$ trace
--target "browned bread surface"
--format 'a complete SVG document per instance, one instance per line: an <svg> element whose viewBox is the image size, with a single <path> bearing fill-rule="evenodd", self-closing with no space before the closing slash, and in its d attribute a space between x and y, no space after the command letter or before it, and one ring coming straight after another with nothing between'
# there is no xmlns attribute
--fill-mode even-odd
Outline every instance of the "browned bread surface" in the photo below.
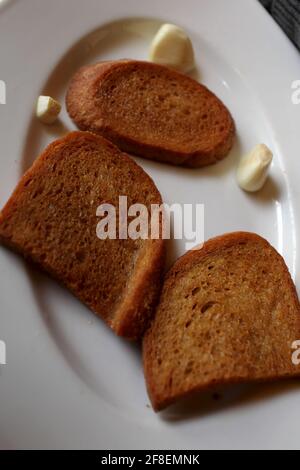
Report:
<svg viewBox="0 0 300 470"><path fill-rule="evenodd" d="M71 118L80 129L95 132L107 138L126 151L148 158L185 166L198 167L214 163L226 156L232 147L235 131L233 119L224 104L210 91L204 86L187 76L166 67L154 63L128 60L99 63L83 67L75 75L70 83L66 99L67 109Z"/></svg>
<svg viewBox="0 0 300 470"><path fill-rule="evenodd" d="M167 274L154 320L144 339L143 350L144 369L148 391L154 408L160 410L182 397L214 386L240 382L273 380L287 377L300 376L300 366L293 365L291 344L300 337L300 309L297 294L284 260L267 241L255 234L238 232L218 237L207 242L202 249L189 252L178 260Z"/></svg>
<svg viewBox="0 0 300 470"><path fill-rule="evenodd" d="M73 132L49 145L22 178L0 215L0 238L2 242L31 260L60 281L67 287L93 311L104 319L117 334L132 339L140 338L147 325L159 292L164 255L163 240L114 240L110 239L100 240L96 235L96 227L100 220L96 215L96 208L103 203L109 203L118 207L118 197L124 195L128 197L128 206L136 202L145 204L149 210L151 204L161 204L161 197L151 178L128 156L120 152L118 148L103 138L86 132Z"/></svg>

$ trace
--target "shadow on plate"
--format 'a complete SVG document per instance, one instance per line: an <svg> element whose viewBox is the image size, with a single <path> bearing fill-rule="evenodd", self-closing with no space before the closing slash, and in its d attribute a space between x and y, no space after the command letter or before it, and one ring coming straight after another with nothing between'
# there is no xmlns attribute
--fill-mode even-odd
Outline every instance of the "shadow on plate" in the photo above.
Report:
<svg viewBox="0 0 300 470"><path fill-rule="evenodd" d="M80 352L76 346L76 341L72 341L60 326L56 320L43 292L52 280L46 273L39 271L35 266L27 264L26 270L31 282L32 289L44 322L55 344L68 366L88 388L98 395L103 396L110 405L112 401L110 386L103 381L100 372L96 374L94 369L90 367L88 361L82 359ZM116 342L122 343L122 348L126 349L128 354L133 357L134 361L140 361L140 345L138 344L127 342L116 336L106 324L86 307L82 303L83 311L83 315L90 319L89 322L98 321L108 335L113 335ZM65 295L72 294L54 281L57 289L62 289Z"/></svg>
<svg viewBox="0 0 300 470"><path fill-rule="evenodd" d="M281 191L279 186L276 183L274 179L270 176L269 176L265 184L262 189L257 192L253 193L244 193L246 194L248 198L250 198L256 203L261 205L265 205L270 203L276 201L280 200L281 195Z"/></svg>
<svg viewBox="0 0 300 470"><path fill-rule="evenodd" d="M237 135L233 146L227 157L214 164L199 168L190 168L182 166L178 166L146 159L138 156L133 156L141 166L146 160L147 164L147 169L154 170L159 170L161 174L166 174L180 177L181 179L188 178L197 178L200 182L202 178L209 179L214 179L221 178L230 171L235 169L241 156L241 144L239 136Z"/></svg>
<svg viewBox="0 0 300 470"><path fill-rule="evenodd" d="M245 407L257 404L265 400L270 400L275 398L279 395L285 393L290 393L300 390L300 382L294 379L284 381L271 383L255 384L242 384L219 388L205 392L197 393L190 397L184 399L168 408L160 413L160 418L165 421L170 422L178 422L188 420L197 419L213 413L220 412L230 409L234 409L243 406Z"/></svg>

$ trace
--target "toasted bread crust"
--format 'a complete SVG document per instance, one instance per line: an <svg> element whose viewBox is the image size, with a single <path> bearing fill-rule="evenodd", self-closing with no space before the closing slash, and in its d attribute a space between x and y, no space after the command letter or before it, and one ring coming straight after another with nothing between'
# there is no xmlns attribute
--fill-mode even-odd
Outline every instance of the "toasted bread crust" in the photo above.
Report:
<svg viewBox="0 0 300 470"><path fill-rule="evenodd" d="M135 189L128 189L138 183L141 203L162 203L161 197L152 180L130 157L120 151L110 142L99 136L86 132L73 132L49 145L22 178L0 215L0 241L37 265L67 287L96 314L102 317L118 335L134 340L140 338L147 326L158 298L161 285L161 275L164 263L165 249L163 240L123 241L97 239L96 232L96 204L106 202L106 197L118 200L118 190L126 189L129 202L131 195L135 198ZM111 194L101 193L101 186L97 185L101 176L101 169L106 172L102 177L109 179L108 167L110 169L112 181L107 184ZM74 191L84 192L90 186L92 197L82 196ZM86 222L79 223L82 211L78 206L85 207ZM103 286L111 276L116 285ZM114 169L121 180L114 180ZM74 234L73 239L67 237L67 233ZM55 207L59 215L52 211L51 206ZM133 267L119 266L122 262ZM43 186L44 198L39 192ZM75 173L79 167L82 174ZM149 194L143 197L143 190ZM73 157L75 166L71 167ZM132 177L135 182L127 179Z"/></svg>
<svg viewBox="0 0 300 470"><path fill-rule="evenodd" d="M212 164L224 158L229 152L234 142L235 130L234 122L228 110L218 98L205 87L187 76L158 64L129 60L101 63L81 68L72 79L69 86L66 99L67 111L74 122L81 130L89 130L104 136L119 146L122 150L148 158L177 165L192 167L199 167Z"/></svg>
<svg viewBox="0 0 300 470"><path fill-rule="evenodd" d="M164 379L160 383L159 369L156 364L158 352L162 355L165 347L170 346L161 346L158 336L161 331L161 325L162 315L167 313L162 309L166 301L176 290L177 286L184 283L191 270L202 263L209 262L211 255L224 253L228 249L234 250L238 246L250 244L257 244L262 253L265 249L278 265L281 271L282 281L289 296L289 302L290 308L286 307L286 312L281 312L281 320L286 313L286 318L293 326L291 333L291 341L300 338L300 306L296 289L283 259L271 246L266 240L255 234L244 232L236 232L220 236L207 241L201 249L190 251L177 260L166 276L159 304L151 326L145 335L143 343L143 359L146 382L149 395L154 409L160 411L180 399L211 388L218 386L249 382L263 382L300 376L300 368L292 364L292 348L288 357L280 356L280 364L274 363L272 370L255 369L256 364L245 365L243 371L243 364L238 364L240 352L236 351L236 357L232 362L236 361L239 367L239 372L233 373L234 368L233 364L223 364L224 369L220 375L213 370L209 371L207 380L196 377L188 387L180 386L170 389L164 385ZM274 337L274 350L282 348L285 352L287 345L275 343L281 339ZM172 380L172 368L175 364L170 364L169 380ZM174 320L179 316L179 312L173 311ZM262 339L265 332L261 331ZM257 311L252 313L257 316ZM198 360L201 364L201 356ZM242 332L236 331L237 335ZM243 357L241 353L241 362Z"/></svg>

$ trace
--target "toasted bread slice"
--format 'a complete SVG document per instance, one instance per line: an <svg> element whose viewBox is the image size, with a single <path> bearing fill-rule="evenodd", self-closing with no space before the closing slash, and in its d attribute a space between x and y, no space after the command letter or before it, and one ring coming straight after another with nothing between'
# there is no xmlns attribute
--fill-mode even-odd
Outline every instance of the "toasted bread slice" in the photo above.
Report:
<svg viewBox="0 0 300 470"><path fill-rule="evenodd" d="M146 328L160 289L164 252L163 240L119 239L98 239L96 231L100 218L95 215L99 204L108 203L118 208L119 196L127 196L128 207L134 203L145 204L149 210L151 204L161 204L161 196L150 177L128 156L120 152L118 148L103 138L86 132L73 132L49 145L22 178L0 215L0 240L38 265L64 284L95 313L103 318L117 334L132 339L138 339ZM119 222L117 210L117 228Z"/></svg>
<svg viewBox="0 0 300 470"><path fill-rule="evenodd" d="M300 367L292 363L292 343L300 338L300 306L295 288L283 259L267 241L255 234L238 232L218 237L207 242L202 249L189 252L178 260L167 274L156 315L150 328L146 333L143 345L143 355L145 376L150 397L155 410L161 410L178 399L192 393L218 385L252 381L265 381L296 376L300 376Z"/></svg>
<svg viewBox="0 0 300 470"><path fill-rule="evenodd" d="M125 151L155 160L193 167L199 167L214 163L226 156L232 147L235 131L233 119L224 104L207 88L185 75L158 64L131 60L121 60L101 63L84 67L77 72L70 83L66 99L67 109L71 118L80 129L93 131L109 139Z"/></svg>

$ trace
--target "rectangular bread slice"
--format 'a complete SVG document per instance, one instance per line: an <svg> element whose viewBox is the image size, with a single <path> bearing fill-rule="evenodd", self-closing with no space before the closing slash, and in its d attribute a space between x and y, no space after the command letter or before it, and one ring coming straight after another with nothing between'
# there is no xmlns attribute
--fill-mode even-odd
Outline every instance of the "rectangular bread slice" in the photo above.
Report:
<svg viewBox="0 0 300 470"><path fill-rule="evenodd" d="M49 273L67 287L94 312L103 318L117 334L130 339L137 339L141 337L151 316L159 293L161 282L161 272L164 260L164 240L138 239L98 239L96 231L99 219L96 215L97 207L107 202L118 208L119 196L128 196L128 206L137 202L144 204L150 211L150 204L162 204L161 196L150 177L128 156L122 153L111 143L99 136L86 132L72 132L65 137L52 143L35 162L22 178L0 215L0 241L36 264ZM119 221L117 212L117 227Z"/></svg>
<svg viewBox="0 0 300 470"><path fill-rule="evenodd" d="M300 376L300 365L295 365L292 360L293 342L300 339L300 307L295 287L283 259L268 242L256 234L238 232L220 236L205 243L202 249L190 251L177 261L166 276L160 301L152 324L145 336L143 344L143 353L145 377L150 397L155 410L161 410L175 401L190 394L216 386L242 382L267 381Z"/></svg>

